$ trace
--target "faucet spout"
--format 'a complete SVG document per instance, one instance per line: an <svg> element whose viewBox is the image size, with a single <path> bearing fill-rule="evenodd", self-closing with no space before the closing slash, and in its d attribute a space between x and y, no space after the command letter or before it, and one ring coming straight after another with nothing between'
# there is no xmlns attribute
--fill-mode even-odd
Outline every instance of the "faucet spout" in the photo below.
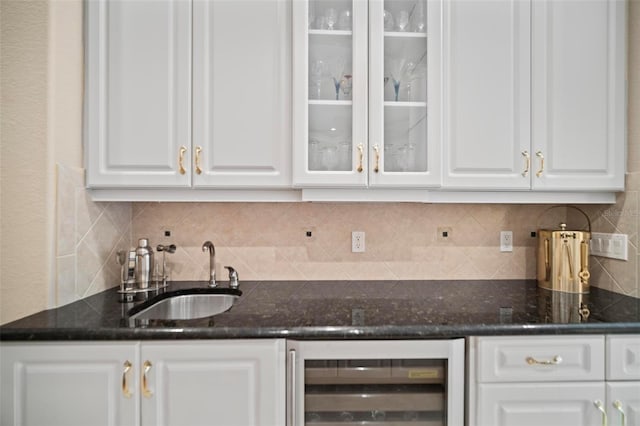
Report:
<svg viewBox="0 0 640 426"><path fill-rule="evenodd" d="M209 272L210 276L209 283L209 287L216 287L215 270L215 248L214 244L210 241L205 241L202 246L202 251L204 252L209 251L210 265Z"/></svg>

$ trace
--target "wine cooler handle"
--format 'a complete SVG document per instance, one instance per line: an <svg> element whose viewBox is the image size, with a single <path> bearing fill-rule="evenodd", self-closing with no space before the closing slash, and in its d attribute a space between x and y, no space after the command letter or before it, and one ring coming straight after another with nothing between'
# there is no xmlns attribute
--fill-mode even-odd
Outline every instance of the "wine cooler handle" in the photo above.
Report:
<svg viewBox="0 0 640 426"><path fill-rule="evenodd" d="M297 412L296 402L297 398L296 383L296 350L290 350L289 353L289 387L290 391L289 398L289 416L287 424L289 426L295 426Z"/></svg>

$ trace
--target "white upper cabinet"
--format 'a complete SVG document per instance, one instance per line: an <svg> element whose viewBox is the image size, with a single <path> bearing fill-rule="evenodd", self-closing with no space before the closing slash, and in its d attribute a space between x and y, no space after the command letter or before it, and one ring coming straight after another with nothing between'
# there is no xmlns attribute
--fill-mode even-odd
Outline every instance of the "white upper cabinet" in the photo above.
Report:
<svg viewBox="0 0 640 426"><path fill-rule="evenodd" d="M439 71L440 7L438 2L406 0L389 1L373 0L294 1L294 166L294 185L301 187L421 187L438 186L440 182L438 116L440 97ZM427 105L434 106L427 115Z"/></svg>
<svg viewBox="0 0 640 426"><path fill-rule="evenodd" d="M193 151L197 161L193 178L196 187L291 187L291 41L291 2L284 0L254 1L220 0L211 1L195 0L193 30L194 60L193 100L194 104Z"/></svg>
<svg viewBox="0 0 640 426"><path fill-rule="evenodd" d="M170 0L144 1L103 0L87 2L87 26L86 72L87 80L85 142L87 161L87 186L94 188L165 188L188 187L225 188L279 188L291 186L291 125L290 121L291 89L291 2L286 0L250 1L215 0Z"/></svg>
<svg viewBox="0 0 640 426"><path fill-rule="evenodd" d="M191 184L190 174L181 174L179 162L181 147L186 147L183 151L183 163L188 165L190 160L191 126L191 3L187 1L158 0L152 1L85 1L86 14L85 133L85 149L87 173L87 185L91 187L155 187L160 186L185 187Z"/></svg>
<svg viewBox="0 0 640 426"><path fill-rule="evenodd" d="M525 1L497 0L486 0L471 1L454 0L444 3L445 24L444 48L445 100L443 139L444 169L443 185L447 187L494 189L508 188L529 189L529 174L523 176L530 150L530 4Z"/></svg>
<svg viewBox="0 0 640 426"><path fill-rule="evenodd" d="M581 1L535 0L532 4L532 153L544 155L544 171L538 158L535 170L541 171L539 178L534 174L532 184L534 189L586 190L622 190L624 186L625 163L626 77L626 6L624 0L599 0Z"/></svg>
<svg viewBox="0 0 640 426"><path fill-rule="evenodd" d="M515 0L475 1L454 0L445 3L444 69L445 99L443 138L444 168L443 186L450 189L493 190L606 191L623 189L625 165L625 5L623 0L596 0L585 2L562 0L519 1Z"/></svg>

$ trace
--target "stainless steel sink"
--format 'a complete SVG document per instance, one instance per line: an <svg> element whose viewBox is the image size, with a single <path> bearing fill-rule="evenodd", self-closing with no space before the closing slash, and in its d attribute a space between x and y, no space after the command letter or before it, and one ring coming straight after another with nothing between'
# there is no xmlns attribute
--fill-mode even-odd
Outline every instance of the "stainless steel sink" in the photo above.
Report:
<svg viewBox="0 0 640 426"><path fill-rule="evenodd" d="M219 314L229 310L239 298L241 292L237 290L223 288L221 289L202 289L184 290L170 293L166 293L158 297L133 308L129 311L130 319L178 320L185 320L203 318Z"/></svg>

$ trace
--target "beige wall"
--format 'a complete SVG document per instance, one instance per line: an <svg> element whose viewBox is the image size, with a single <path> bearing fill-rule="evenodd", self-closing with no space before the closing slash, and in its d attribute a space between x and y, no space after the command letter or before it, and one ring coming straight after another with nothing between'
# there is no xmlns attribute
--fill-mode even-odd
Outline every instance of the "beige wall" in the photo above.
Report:
<svg viewBox="0 0 640 426"><path fill-rule="evenodd" d="M51 248L54 214L53 174L51 168L51 147L48 142L48 107L47 103L48 75L48 37L49 9L46 1L1 0L0 5L0 87L2 99L0 106L1 161L0 165L1 195L0 291L0 321L4 322L47 307L52 276L52 252Z"/></svg>
<svg viewBox="0 0 640 426"><path fill-rule="evenodd" d="M92 294L118 282L112 260L115 249L129 245L132 237L149 236L154 244L171 239L181 247L171 259L173 279L206 278L207 257L199 250L204 239L211 239L218 247L218 263L237 266L241 279L458 278L514 278L533 277L533 243L528 233L534 229L541 206L377 204L179 204L129 203L93 203L82 188L81 111L82 77L81 0L0 0L0 87L1 91L0 212L0 323ZM629 172L626 192L619 195L615 206L587 206L596 231L618 231L630 234L630 262L596 259L593 266L594 283L616 291L640 297L638 239L640 172L640 0L629 1ZM514 230L516 247L511 255L497 251L497 232L502 229ZM350 254L350 230L366 230L366 254ZM452 237L444 242L436 238L438 226L452 226ZM174 237L166 240L161 232L170 227ZM309 239L304 232L311 229L314 235Z"/></svg>

